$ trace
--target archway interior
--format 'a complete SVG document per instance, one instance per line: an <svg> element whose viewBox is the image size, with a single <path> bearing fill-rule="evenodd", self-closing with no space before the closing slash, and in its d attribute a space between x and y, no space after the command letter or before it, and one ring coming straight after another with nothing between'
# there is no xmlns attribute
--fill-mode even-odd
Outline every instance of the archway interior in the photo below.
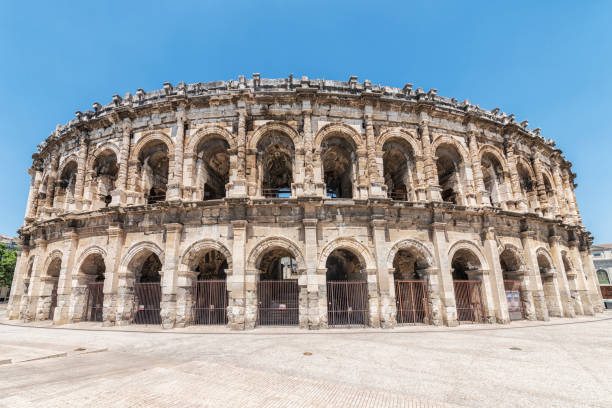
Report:
<svg viewBox="0 0 612 408"><path fill-rule="evenodd" d="M61 258L57 257L50 262L50 263L47 269L47 276L55 278L59 278L61 269Z"/></svg>
<svg viewBox="0 0 612 408"><path fill-rule="evenodd" d="M387 186L389 198L399 200L413 200L413 188L414 184L413 175L415 174L414 167L414 156L410 144L403 140L389 140L383 146L383 165L385 182Z"/></svg>
<svg viewBox="0 0 612 408"><path fill-rule="evenodd" d="M209 280L226 280L226 270L228 267L227 258L220 252L213 249L203 249L195 258L194 262L190 266L191 270L198 273L197 279L198 281Z"/></svg>
<svg viewBox="0 0 612 408"><path fill-rule="evenodd" d="M566 275L571 273L573 269L570 261L567 256L567 253L563 253L562 255L562 259Z"/></svg>
<svg viewBox="0 0 612 408"><path fill-rule="evenodd" d="M547 257L541 253L537 255L537 260L539 269L541 274L544 274L552 272L552 267Z"/></svg>
<svg viewBox="0 0 612 408"><path fill-rule="evenodd" d="M394 280L423 280L423 275L419 271L427 267L427 265L423 258L417 251L409 249L400 249L395 255L393 260L394 276Z"/></svg>
<svg viewBox="0 0 612 408"><path fill-rule="evenodd" d="M353 194L353 181L355 172L355 149L348 141L341 137L333 136L326 139L322 144L322 160L325 183L328 197L335 198L352 198Z"/></svg>
<svg viewBox="0 0 612 408"><path fill-rule="evenodd" d="M544 174L543 177L543 181L544 187L546 194L547 199L549 208L549 210L552 210L555 206L554 197L555 199L554 190L550 180L546 174Z"/></svg>
<svg viewBox="0 0 612 408"><path fill-rule="evenodd" d="M230 157L229 156L229 143L223 138L216 137L204 141L198 145L197 151L196 174L196 181L198 186L203 189L203 200L211 200L224 198L226 194L225 187L229 180Z"/></svg>
<svg viewBox="0 0 612 408"><path fill-rule="evenodd" d="M83 262L81 266L81 273L90 278L92 282L103 282L105 278L105 271L106 269L104 260L101 254L90 254Z"/></svg>
<svg viewBox="0 0 612 408"><path fill-rule="evenodd" d="M452 275L454 280L470 280L470 273L481 269L481 265L479 260L477 256L471 251L467 249L460 249L454 254L451 265L452 267Z"/></svg>
<svg viewBox="0 0 612 408"><path fill-rule="evenodd" d="M294 257L288 250L280 248L276 248L268 251L262 256L259 264L260 276L260 280L290 280L298 278L297 263Z"/></svg>
<svg viewBox="0 0 612 408"><path fill-rule="evenodd" d="M146 145L139 153L139 161L142 173L142 190L148 204L166 200L169 166L168 149L166 144L159 140L153 140Z"/></svg>
<svg viewBox="0 0 612 408"><path fill-rule="evenodd" d="M63 195L67 198L74 197L76 181L78 167L76 161L70 161L63 169L58 183L59 191L55 194L60 196Z"/></svg>
<svg viewBox="0 0 612 408"><path fill-rule="evenodd" d="M483 175L483 179L484 185L490 199L492 207L501 207L502 197L502 193L501 188L504 182L503 169L498 159L492 153L485 153L482 158L481 163L481 167Z"/></svg>
<svg viewBox="0 0 612 408"><path fill-rule="evenodd" d="M147 250L143 250L141 254L134 259L131 263L133 265L132 269L137 283L159 283L161 280L161 273L162 265L157 255Z"/></svg>
<svg viewBox="0 0 612 408"><path fill-rule="evenodd" d="M513 251L509 249L504 249L500 255L500 263L502 270L504 280L511 280L515 279L512 274L520 270L521 266L521 262L517 255Z"/></svg>
<svg viewBox="0 0 612 408"><path fill-rule="evenodd" d="M261 161L262 179L262 194L267 197L291 197L291 186L293 179L294 145L292 139L283 133L273 131L266 134L259 142L257 146L259 160Z"/></svg>
<svg viewBox="0 0 612 408"><path fill-rule="evenodd" d="M107 206L112 201L111 193L116 187L116 183L118 172L117 158L115 153L111 150L105 150L95 160L93 168L95 178L97 182L97 198Z"/></svg>
<svg viewBox="0 0 612 408"><path fill-rule="evenodd" d="M438 176L438 182L441 189L441 197L443 201L455 204L461 204L461 199L462 191L460 170L462 163L461 156L455 147L450 145L440 145L436 151L436 165Z"/></svg>
<svg viewBox="0 0 612 408"><path fill-rule="evenodd" d="M533 194L535 193L535 184L532 179L529 171L522 162L517 165L517 170L519 178L519 183L524 197L527 201L529 208L533 208L532 207Z"/></svg>
<svg viewBox="0 0 612 408"><path fill-rule="evenodd" d="M349 250L340 248L335 250L327 257L326 266L327 270L326 275L327 281L365 281L366 279L364 269L361 262L357 256Z"/></svg>

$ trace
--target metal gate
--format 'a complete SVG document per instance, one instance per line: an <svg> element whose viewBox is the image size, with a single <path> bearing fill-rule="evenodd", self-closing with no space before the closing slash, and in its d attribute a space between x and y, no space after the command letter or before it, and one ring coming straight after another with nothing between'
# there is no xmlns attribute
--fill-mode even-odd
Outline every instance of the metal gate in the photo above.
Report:
<svg viewBox="0 0 612 408"><path fill-rule="evenodd" d="M482 292L482 285L481 281L473 280L456 280L454 283L454 288L458 321L463 322L484 322L484 306Z"/></svg>
<svg viewBox="0 0 612 408"><path fill-rule="evenodd" d="M83 320L90 321L103 322L103 302L104 298L103 293L103 288L104 282L96 282L88 284L86 292L86 302L85 315Z"/></svg>
<svg viewBox="0 0 612 408"><path fill-rule="evenodd" d="M397 310L396 319L398 324L408 324L425 323L427 316L427 297L425 287L425 282L421 280L399 280L395 282L395 293Z"/></svg>
<svg viewBox="0 0 612 408"><path fill-rule="evenodd" d="M328 326L332 327L339 326L367 326L368 322L368 298L367 283L362 281L327 281L327 288L328 314Z"/></svg>
<svg viewBox="0 0 612 408"><path fill-rule="evenodd" d="M161 287L160 283L135 283L134 288L136 311L133 322L136 324L161 324L160 308L161 294Z"/></svg>
<svg viewBox="0 0 612 408"><path fill-rule="evenodd" d="M298 300L299 290L297 280L264 280L258 282L257 288L258 304L258 325L275 325L286 326L298 324L299 305Z"/></svg>
<svg viewBox="0 0 612 408"><path fill-rule="evenodd" d="M58 281L55 281L51 293L51 299L48 318L49 320L53 320L54 316L54 312L57 306L57 299L58 285Z"/></svg>
<svg viewBox="0 0 612 408"><path fill-rule="evenodd" d="M521 300L520 299L520 281L514 280L504 280L505 291L506 295L510 320L522 320L524 317L524 313Z"/></svg>
<svg viewBox="0 0 612 408"><path fill-rule="evenodd" d="M204 280L194 282L193 287L193 307L192 312L193 320L193 324L198 325L223 325L227 323L227 317L226 313L228 300L225 280Z"/></svg>

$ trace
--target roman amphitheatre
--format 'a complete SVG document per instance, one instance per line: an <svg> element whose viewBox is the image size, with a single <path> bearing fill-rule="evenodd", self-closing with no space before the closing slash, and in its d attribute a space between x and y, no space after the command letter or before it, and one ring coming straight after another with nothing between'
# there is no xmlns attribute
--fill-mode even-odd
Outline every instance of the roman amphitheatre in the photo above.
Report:
<svg viewBox="0 0 612 408"><path fill-rule="evenodd" d="M350 76L348 82L302 78L266 79L255 73L251 78L195 84L164 84L161 90L114 95L108 105L99 103L53 131L32 156L31 181L24 222L20 231L21 249L6 315L26 321L50 320L57 325L91 320L105 326L152 323L167 328L215 324L238 330L264 326L298 326L305 329L366 326L388 328L413 324L454 326L473 322L510 324L515 320L537 320L595 314L603 310L590 251L591 237L582 224L574 193L575 175L555 143L510 114L438 95L436 90L379 86Z"/></svg>

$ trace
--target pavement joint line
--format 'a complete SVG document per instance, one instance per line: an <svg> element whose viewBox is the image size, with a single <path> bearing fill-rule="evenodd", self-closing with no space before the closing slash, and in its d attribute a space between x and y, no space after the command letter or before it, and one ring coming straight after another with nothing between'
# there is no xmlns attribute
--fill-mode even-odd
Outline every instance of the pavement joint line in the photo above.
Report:
<svg viewBox="0 0 612 408"><path fill-rule="evenodd" d="M64 353L60 353L48 355L40 357L32 358L34 359L22 360L15 363L33 362L31 361L33 361L49 359L54 358L67 357L69 353L65 352Z"/></svg>
<svg viewBox="0 0 612 408"><path fill-rule="evenodd" d="M299 332L265 331L257 331L258 327L251 331L200 331L196 332L176 331L175 329L159 330L130 330L99 327L101 328L89 328L67 327L15 324L4 322L0 322L0 326L57 330L80 331L101 332L164 334L193 335L232 335L255 336L270 335L283 336L302 335L306 334L313 335L324 335L345 334L350 335L373 334L409 334L432 333L465 332L493 331L502 330L511 330L549 327L595 323L612 320L612 316L581 321L555 322L548 322L530 325L513 326L509 325L494 325L498 327L480 327L472 328L464 326L451 327L434 330L429 329L421 330L410 330L410 328L400 326L399 330L391 329L370 328L343 330L345 329L305 330ZM416 326L419 327L428 327L426 326Z"/></svg>

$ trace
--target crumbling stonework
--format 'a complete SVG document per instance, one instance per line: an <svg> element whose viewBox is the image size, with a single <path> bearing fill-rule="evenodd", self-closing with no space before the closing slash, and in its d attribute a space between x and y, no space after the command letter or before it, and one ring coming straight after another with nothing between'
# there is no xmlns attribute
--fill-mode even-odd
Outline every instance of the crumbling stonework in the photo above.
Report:
<svg viewBox="0 0 612 408"><path fill-rule="evenodd" d="M11 319L53 319L55 324L82 321L89 307L88 284L103 282L103 325L129 325L146 306L135 289L139 283L152 282L161 289L157 312L163 328L194 324L194 282L212 277L226 282L226 324L233 329L250 329L259 324L259 280L284 273L283 279L297 279L297 326L310 329L327 328L331 304L327 291L332 258L345 277L331 279L366 282L367 325L388 328L398 325L397 279L422 280L425 294L422 323L454 326L468 315L489 322L510 322L505 285L518 287L523 318L545 320L552 316L591 315L601 310L601 300L589 247L592 240L582 224L574 193L574 173L553 142L498 109L488 110L407 85L401 89L358 82L355 76L347 82L307 79L263 79L256 73L252 79L173 86L167 82L162 90L114 96L111 104L98 105L57 129L38 148L29 171L32 178L21 236L22 244L8 310ZM475 282L477 302L462 303L455 285L461 281ZM351 266L339 254L352 257Z"/></svg>

